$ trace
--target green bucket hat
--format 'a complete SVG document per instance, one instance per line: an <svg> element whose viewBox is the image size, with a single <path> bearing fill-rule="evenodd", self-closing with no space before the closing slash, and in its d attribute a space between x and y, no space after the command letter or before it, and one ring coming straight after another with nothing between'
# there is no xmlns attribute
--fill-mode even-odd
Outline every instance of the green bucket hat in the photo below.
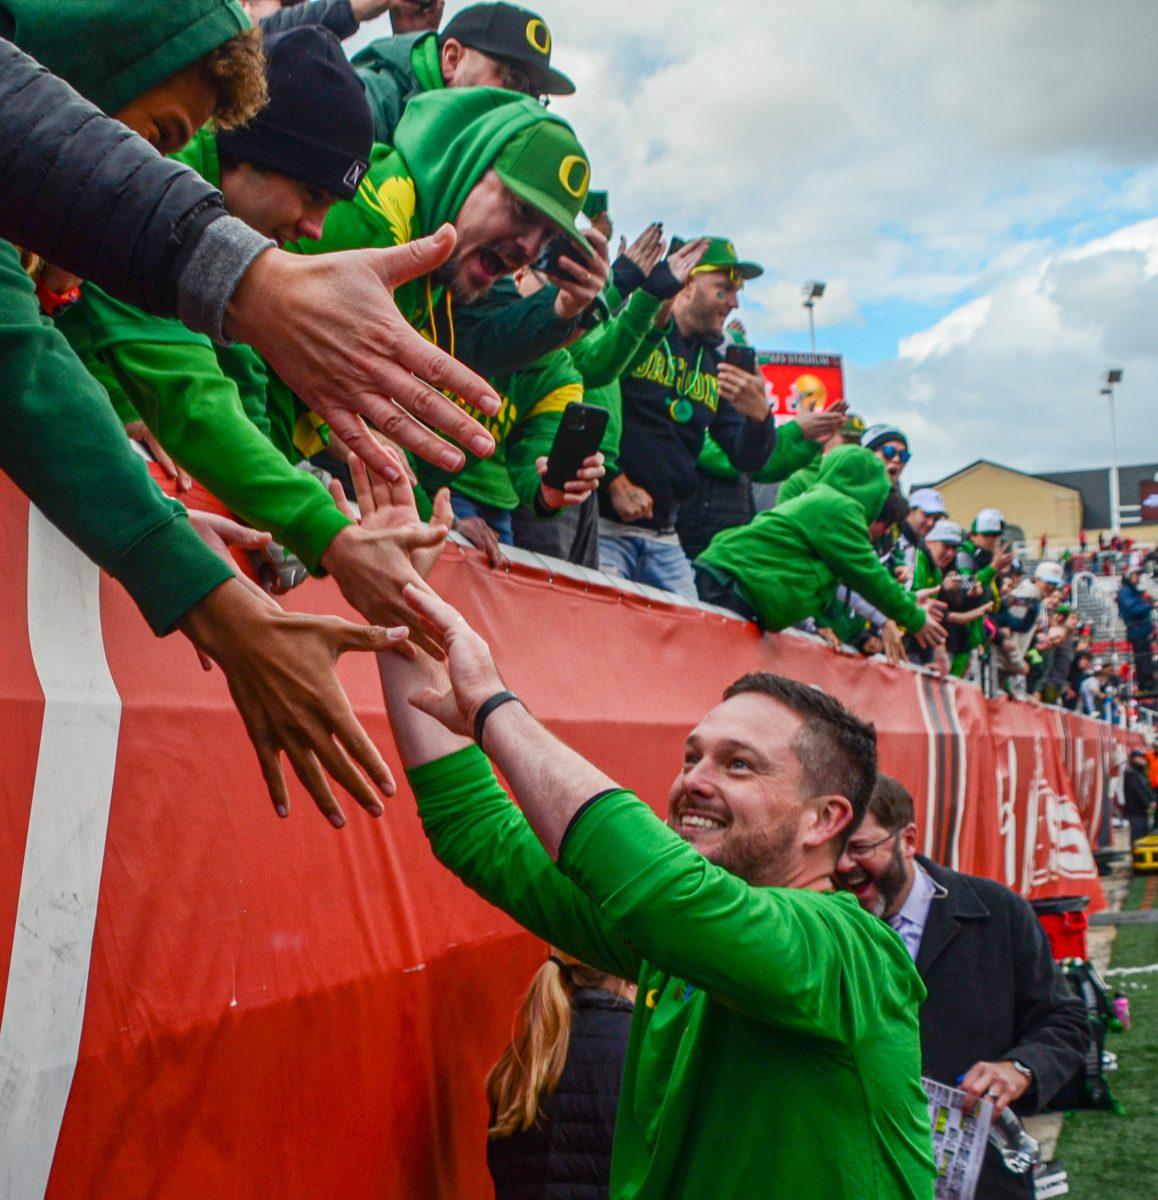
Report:
<svg viewBox="0 0 1158 1200"><path fill-rule="evenodd" d="M854 436L859 440L867 428L864 418L858 414L850 412L846 414L845 421L840 431L842 436Z"/></svg>
<svg viewBox="0 0 1158 1200"><path fill-rule="evenodd" d="M593 248L576 226L575 220L582 210L590 180L590 166L585 152L570 128L562 122L553 120L540 122L522 131L505 146L494 163L495 170L506 187L545 216L589 255L594 254Z"/></svg>
<svg viewBox="0 0 1158 1200"><path fill-rule="evenodd" d="M708 237L708 249L692 274L701 274L713 271L724 271L738 276L745 281L756 278L764 273L764 268L753 262L739 260L733 243L729 239L718 237Z"/></svg>

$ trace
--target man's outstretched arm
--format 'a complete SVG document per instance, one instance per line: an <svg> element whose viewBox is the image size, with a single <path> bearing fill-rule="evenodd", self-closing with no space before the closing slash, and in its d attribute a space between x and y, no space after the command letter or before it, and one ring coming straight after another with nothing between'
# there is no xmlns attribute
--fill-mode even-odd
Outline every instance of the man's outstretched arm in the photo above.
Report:
<svg viewBox="0 0 1158 1200"><path fill-rule="evenodd" d="M507 777L529 823L558 865L555 874L566 877L599 915L605 928L655 966L702 989L751 1017L823 1040L849 1042L871 1021L871 998L881 994L882 971L890 975L889 1002L917 1003L922 988L905 950L882 923L864 920L860 910L811 890L752 886L707 860L658 819L649 808L541 726L521 705L512 701L493 709L483 725L481 745ZM407 596L447 647L450 689L443 677L413 694L409 702L438 719L460 747L489 699L504 689L485 643L455 610L426 589ZM452 744L422 727L422 753L438 753ZM408 665L387 663L388 670L409 670Z"/></svg>

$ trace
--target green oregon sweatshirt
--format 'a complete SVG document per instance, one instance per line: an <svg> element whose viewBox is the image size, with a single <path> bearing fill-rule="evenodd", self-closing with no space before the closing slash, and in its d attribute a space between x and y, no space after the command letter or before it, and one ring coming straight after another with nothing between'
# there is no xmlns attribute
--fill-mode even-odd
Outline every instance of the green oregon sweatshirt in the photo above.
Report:
<svg viewBox="0 0 1158 1200"><path fill-rule="evenodd" d="M99 0L0 0L0 36L14 42L109 115L115 115L131 100L197 60L252 25L237 0Z"/></svg>
<svg viewBox="0 0 1158 1200"><path fill-rule="evenodd" d="M374 116L376 141L392 144L394 134L408 102L420 93L444 88L437 35L431 31L377 39L353 57L352 62L362 80Z"/></svg>
<svg viewBox="0 0 1158 1200"><path fill-rule="evenodd" d="M837 581L842 581L903 627L916 632L925 625L925 613L876 556L868 534L868 524L878 516L892 486L881 462L872 452L860 447L842 446L822 458L818 482L802 496L757 515L750 524L719 532L696 561L735 579L767 630L779 630L824 613L833 601Z"/></svg>
<svg viewBox="0 0 1158 1200"><path fill-rule="evenodd" d="M571 825L555 864L499 784L481 750L473 746L408 772L426 833L437 857L472 888L538 936L597 968L639 983L612 1151L611 1200L903 1200L933 1200L934 1177L926 1099L920 1083L919 1009L926 989L900 939L848 894L753 886L704 859L626 790L607 793L585 808Z"/></svg>
<svg viewBox="0 0 1158 1200"><path fill-rule="evenodd" d="M85 285L82 300L64 313L58 324L87 366L106 383L122 421L140 416L169 454L224 505L252 526L268 531L315 572L334 537L350 524L318 479L292 465L324 448L326 427L296 399L253 350L243 345L216 347L206 336L189 331L177 320L154 317L109 296L94 285ZM213 131L204 128L175 158L199 173L214 187L220 187L220 170Z"/></svg>

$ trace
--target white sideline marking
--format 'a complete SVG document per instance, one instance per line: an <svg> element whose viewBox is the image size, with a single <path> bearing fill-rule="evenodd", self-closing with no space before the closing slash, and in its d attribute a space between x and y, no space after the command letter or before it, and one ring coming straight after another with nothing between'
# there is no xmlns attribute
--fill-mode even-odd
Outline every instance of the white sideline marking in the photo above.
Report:
<svg viewBox="0 0 1158 1200"><path fill-rule="evenodd" d="M28 567L28 627L33 660L46 700L0 1039L0 1192L8 1200L37 1200L44 1197L76 1065L82 1027L122 708L106 659L100 623L98 569L33 507L29 514Z"/></svg>
<svg viewBox="0 0 1158 1200"><path fill-rule="evenodd" d="M1133 967L1110 968L1101 973L1105 977L1120 977L1153 972L1158 971L1158 963L1153 963L1148 965Z"/></svg>

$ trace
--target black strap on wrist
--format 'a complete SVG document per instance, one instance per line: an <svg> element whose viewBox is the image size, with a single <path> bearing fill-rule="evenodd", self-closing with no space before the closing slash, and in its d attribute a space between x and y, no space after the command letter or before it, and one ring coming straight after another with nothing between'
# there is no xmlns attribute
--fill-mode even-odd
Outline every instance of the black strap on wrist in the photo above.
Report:
<svg viewBox="0 0 1158 1200"><path fill-rule="evenodd" d="M653 297L662 301L666 301L673 298L681 292L685 285L674 273L667 262L661 260L652 270L642 285L643 290Z"/></svg>
<svg viewBox="0 0 1158 1200"><path fill-rule="evenodd" d="M474 741L481 747L484 728L486 722L490 715L498 708L511 701L521 702L518 696L508 690L503 690L489 697L479 708L474 719Z"/></svg>

